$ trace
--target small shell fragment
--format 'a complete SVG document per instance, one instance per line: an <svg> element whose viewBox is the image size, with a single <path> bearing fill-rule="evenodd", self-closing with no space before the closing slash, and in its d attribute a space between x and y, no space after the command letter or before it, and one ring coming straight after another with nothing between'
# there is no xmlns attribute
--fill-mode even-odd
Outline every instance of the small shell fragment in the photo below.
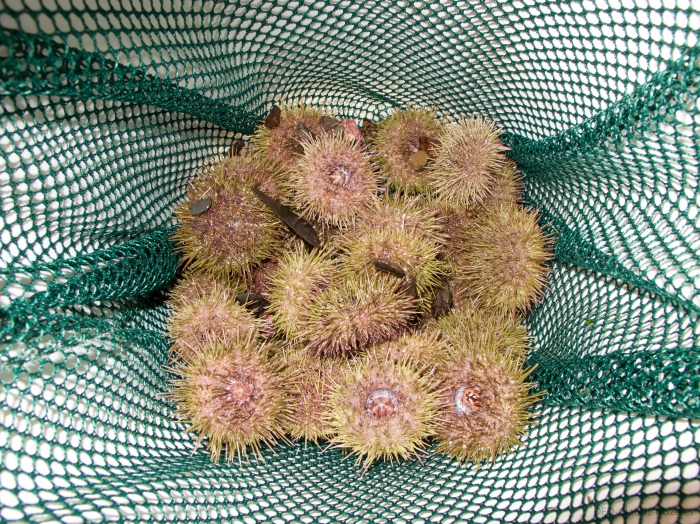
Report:
<svg viewBox="0 0 700 524"><path fill-rule="evenodd" d="M332 134L334 129L340 124L339 120L332 117L324 116L320 120L318 126L321 131L327 134Z"/></svg>
<svg viewBox="0 0 700 524"><path fill-rule="evenodd" d="M281 115L281 108L277 105L273 105L270 111L265 120L265 125L268 129L272 129L277 127L280 123Z"/></svg>
<svg viewBox="0 0 700 524"><path fill-rule="evenodd" d="M191 216L197 216L201 215L206 212L211 208L212 202L212 198L207 198L196 201L191 207L190 212Z"/></svg>
<svg viewBox="0 0 700 524"><path fill-rule="evenodd" d="M419 172L423 170L426 166L429 158L427 152L422 150L420 150L410 155L408 162L411 168L415 171Z"/></svg>

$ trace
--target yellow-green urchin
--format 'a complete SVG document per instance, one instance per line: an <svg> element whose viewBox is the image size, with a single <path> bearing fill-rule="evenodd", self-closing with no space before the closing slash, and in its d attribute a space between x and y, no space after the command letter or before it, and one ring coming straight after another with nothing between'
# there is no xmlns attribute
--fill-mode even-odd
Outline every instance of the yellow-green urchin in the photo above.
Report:
<svg viewBox="0 0 700 524"><path fill-rule="evenodd" d="M266 168L266 163L247 157L235 157L228 160L226 170L216 166L208 167L192 182L186 198L176 209L174 215L180 224L172 238L178 245L187 266L192 270L205 272L223 278L239 277L247 274L255 264L269 258L276 253L286 231L275 216L252 192L251 187ZM199 208L193 215L193 210L203 203L210 203L210 207L203 212ZM236 176L231 175L231 170L237 172Z"/></svg>
<svg viewBox="0 0 700 524"><path fill-rule="evenodd" d="M354 224L358 216L376 204L379 185L379 178L367 152L362 149L349 135L332 135L322 134L317 139L303 141L304 154L289 174L288 187L294 203L302 212L302 216L311 220L316 220L330 226L346 227Z"/></svg>
<svg viewBox="0 0 700 524"><path fill-rule="evenodd" d="M438 374L438 422L436 432L438 443L437 450L461 461L481 462L494 459L521 443L520 438L526 431L534 416L529 409L542 395L531 393L535 384L524 382L532 370L523 370L519 359L490 345L488 339L476 339L468 341L454 341L449 355L441 365Z"/></svg>
<svg viewBox="0 0 700 524"><path fill-rule="evenodd" d="M188 425L187 432L198 433L197 446L207 438L212 460L217 462L223 448L227 460L246 458L249 450L259 458L261 445L272 446L279 440L284 440L284 428L288 424L289 410L279 360L268 357L267 346L257 344L253 338L235 337L224 341L214 340L197 347L171 370L178 378L172 382L174 389L167 395L176 403L176 416Z"/></svg>
<svg viewBox="0 0 700 524"><path fill-rule="evenodd" d="M396 363L405 362L413 366L419 371L424 372L433 368L443 360L448 351L445 341L440 338L440 333L436 330L424 330L412 333L405 333L396 339L379 344L373 347L368 353L373 353L379 362L388 361Z"/></svg>
<svg viewBox="0 0 700 524"><path fill-rule="evenodd" d="M530 338L526 328L519 317L512 315L505 315L495 314L491 311L478 308L473 301L465 301L460 309L454 309L448 314L430 323L430 328L435 330L442 340L453 346L463 344L486 346L504 355L507 354L523 363L529 350Z"/></svg>
<svg viewBox="0 0 700 524"><path fill-rule="evenodd" d="M335 281L325 290L316 297L298 321L299 338L310 352L325 356L343 355L356 352L369 344L377 343L397 337L407 326L415 312L415 299L400 291L400 280L388 275L370 275L366 273Z"/></svg>
<svg viewBox="0 0 700 524"><path fill-rule="evenodd" d="M341 272L348 277L363 272L374 274L379 272L374 265L376 260L382 260L396 266L415 279L417 295L420 299L428 298L431 288L440 284L440 276L448 270L448 265L438 259L441 245L436 236L428 236L415 231L378 225L373 228L362 228L348 234L340 244L344 254L341 260ZM420 305L422 310L429 306L428 301L422 300Z"/></svg>
<svg viewBox="0 0 700 524"><path fill-rule="evenodd" d="M436 148L434 161L428 170L431 192L444 202L457 207L470 207L482 202L495 182L498 174L506 161L504 151L508 149L500 140L501 131L493 124L479 117L475 117L447 125L441 139L441 144Z"/></svg>
<svg viewBox="0 0 700 524"><path fill-rule="evenodd" d="M251 151L252 155L268 159L285 170L293 169L300 158L300 154L296 152L299 142L297 134L297 127L301 122L314 134L319 135L319 122L325 113L319 109L303 105L297 106L282 104L279 124L271 129L261 124L251 137Z"/></svg>
<svg viewBox="0 0 700 524"><path fill-rule="evenodd" d="M440 244L444 241L440 218L436 209L422 196L411 196L395 193L386 193L378 204L364 214L356 229L362 231L366 231L381 227L400 230L422 235Z"/></svg>
<svg viewBox="0 0 700 524"><path fill-rule="evenodd" d="M252 185L267 194L279 200L285 198L284 187L284 182L285 176L284 171L274 163L265 158L253 158L252 155L247 155L241 162L240 157L228 157L210 167L209 169L222 171L222 175L229 178L235 178Z"/></svg>
<svg viewBox="0 0 700 524"><path fill-rule="evenodd" d="M234 297L229 290L218 287L211 287L206 294L193 299L185 298L175 305L173 313L168 320L168 334L173 342L172 351L179 357L192 353L197 348L212 339L223 340L235 338L239 336L248 337L257 337L260 329L260 322L256 319L242 306L235 302Z"/></svg>
<svg viewBox="0 0 700 524"><path fill-rule="evenodd" d="M273 320L278 330L289 340L295 340L298 333L300 320L311 306L316 296L329 286L335 272L336 264L327 250L317 250L307 251L302 244L297 244L296 249L285 253L281 259L277 268L270 276L270 289L268 298L270 302L270 310L273 314Z"/></svg>
<svg viewBox="0 0 700 524"><path fill-rule="evenodd" d="M406 362L380 361L374 355L370 354L347 367L333 388L329 404L328 422L335 436L330 441L334 447L342 448L357 457L357 462L365 472L374 461L387 459L391 461L415 457L425 445L425 439L433 433L436 405L436 396L429 378L421 375L413 366Z"/></svg>
<svg viewBox="0 0 700 524"><path fill-rule="evenodd" d="M221 295L223 298L228 299L233 297L244 290L244 286L240 280L224 280L205 273L186 271L181 278L170 291L168 303L174 308L177 308L183 304L194 300L201 299L212 294Z"/></svg>
<svg viewBox="0 0 700 524"><path fill-rule="evenodd" d="M420 150L420 140L422 136L435 140L441 140L442 127L433 110L409 107L405 110L398 110L388 118L379 123L377 133L372 143L372 150L381 169L381 174L387 181L390 188L409 193L426 193L429 189L428 170L416 171L409 163L409 157Z"/></svg>
<svg viewBox="0 0 700 524"><path fill-rule="evenodd" d="M494 206L467 227L461 230L457 236L458 251L453 262L454 278L457 283L465 286L480 306L506 314L525 313L543 294L548 270L547 261L551 259L550 247L551 241L537 223L537 213L512 205Z"/></svg>
<svg viewBox="0 0 700 524"><path fill-rule="evenodd" d="M316 443L322 439L329 439L332 435L332 429L329 425L325 415L328 409L330 392L332 383L347 363L340 358L322 358L298 348L290 348L284 354L284 359L287 375L288 393L291 410L289 424L287 431L293 439Z"/></svg>
<svg viewBox="0 0 700 524"><path fill-rule="evenodd" d="M494 182L490 187L486 196L482 203L485 208L491 207L495 205L513 205L522 203L523 193L523 188L521 176L516 163L508 158L496 175Z"/></svg>

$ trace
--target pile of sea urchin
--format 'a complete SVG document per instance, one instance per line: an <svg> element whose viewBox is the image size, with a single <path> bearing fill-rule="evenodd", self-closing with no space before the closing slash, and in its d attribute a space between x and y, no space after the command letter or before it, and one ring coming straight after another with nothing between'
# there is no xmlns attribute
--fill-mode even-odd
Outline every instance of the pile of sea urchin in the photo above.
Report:
<svg viewBox="0 0 700 524"><path fill-rule="evenodd" d="M524 366L530 340L520 317L543 295L551 243L538 224L538 214L521 206L521 185L516 164L507 158L498 127L479 117L444 123L431 110L409 107L376 124L365 119L362 126L310 107L274 106L247 146L237 142L228 156L207 166L191 183L187 196L174 213L180 224L173 238L184 256L185 272L171 292L169 329L172 345L170 371L176 376L170 393L182 421L209 447L213 461L224 453L227 460L260 454L261 446L291 439L331 444L357 456L364 471L377 459L397 460L417 456L433 438L438 450L462 461L492 460L516 446L533 420L532 405L539 398Z"/></svg>

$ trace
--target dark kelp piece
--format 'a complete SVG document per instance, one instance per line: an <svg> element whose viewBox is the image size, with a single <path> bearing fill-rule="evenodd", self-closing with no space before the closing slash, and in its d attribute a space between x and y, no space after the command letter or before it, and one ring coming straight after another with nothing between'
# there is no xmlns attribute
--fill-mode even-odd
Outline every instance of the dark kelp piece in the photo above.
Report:
<svg viewBox="0 0 700 524"><path fill-rule="evenodd" d="M305 123L299 122L296 127L296 136L299 141L311 141L315 140L316 136L309 128Z"/></svg>
<svg viewBox="0 0 700 524"><path fill-rule="evenodd" d="M375 268L381 271L386 272L395 276L399 278L403 278L406 274L405 270L398 266L384 259L378 259L373 259L373 264Z"/></svg>
<svg viewBox="0 0 700 524"><path fill-rule="evenodd" d="M277 127L280 123L281 115L281 108L277 105L273 105L270 111L265 120L265 125L268 129L272 129Z"/></svg>
<svg viewBox="0 0 700 524"><path fill-rule="evenodd" d="M236 302L250 311L256 316L259 317L265 314L267 308L270 304L263 296L257 293L248 292L236 295L235 300Z"/></svg>
<svg viewBox="0 0 700 524"><path fill-rule="evenodd" d="M372 140L378 131L378 127L376 123L369 119L365 117L362 121L362 125L361 132L365 141L368 142Z"/></svg>
<svg viewBox="0 0 700 524"><path fill-rule="evenodd" d="M190 208L190 212L191 216L197 216L201 215L206 212L211 208L212 202L212 198L205 198L196 201Z"/></svg>
<svg viewBox="0 0 700 524"><path fill-rule="evenodd" d="M416 280L414 276L407 272L406 272L404 277L399 287L399 291L407 295L412 298L417 298L417 289Z"/></svg>
<svg viewBox="0 0 700 524"><path fill-rule="evenodd" d="M241 139L237 139L232 145L229 151L229 157L233 157L240 156L240 154L245 145L245 142Z"/></svg>
<svg viewBox="0 0 700 524"><path fill-rule="evenodd" d="M340 124L339 120L332 117L324 116L320 119L318 127L321 131L327 134L332 134L333 130Z"/></svg>
<svg viewBox="0 0 700 524"><path fill-rule="evenodd" d="M431 308L431 313L434 318L438 318L448 313L453 305L453 299L451 289L447 280L443 277L441 280L442 286L436 290L435 296Z"/></svg>
<svg viewBox="0 0 700 524"><path fill-rule="evenodd" d="M313 247L321 247L321 242L314 228L304 219L295 213L288 207L280 203L257 188L252 188L255 195L265 204L293 231L309 244Z"/></svg>
<svg viewBox="0 0 700 524"><path fill-rule="evenodd" d="M426 151L430 157L434 156L435 149L441 145L441 143L439 140L426 136L421 136L419 139L419 150Z"/></svg>

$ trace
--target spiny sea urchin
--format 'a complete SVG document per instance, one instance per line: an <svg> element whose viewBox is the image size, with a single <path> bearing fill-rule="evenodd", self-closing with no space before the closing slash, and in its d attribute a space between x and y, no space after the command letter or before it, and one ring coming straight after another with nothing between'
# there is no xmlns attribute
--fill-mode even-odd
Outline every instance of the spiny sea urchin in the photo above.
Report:
<svg viewBox="0 0 700 524"><path fill-rule="evenodd" d="M284 440L284 428L288 422L289 414L279 361L267 355L267 346L257 344L252 337L236 337L222 341L216 340L198 346L171 370L178 378L172 382L174 387L167 395L177 404L176 415L188 425L187 432L198 433L197 447L206 438L213 462L218 460L224 448L227 461L245 458L249 450L259 458L261 445L273 446L279 439Z"/></svg>
<svg viewBox="0 0 700 524"><path fill-rule="evenodd" d="M439 199L451 205L468 207L480 203L487 195L489 190L495 183L498 174L506 160L504 152L507 148L500 140L501 131L493 124L479 117L475 117L447 125L441 139L441 144L435 149L435 159L429 170L430 189Z"/></svg>
<svg viewBox="0 0 700 524"><path fill-rule="evenodd" d="M186 271L181 278L170 291L168 302L174 309L185 303L204 298L212 294L216 294L228 299L243 291L244 287L241 281L236 279L232 280L223 280L208 274L190 271Z"/></svg>
<svg viewBox="0 0 700 524"><path fill-rule="evenodd" d="M375 460L386 459L391 461L417 456L425 444L425 439L432 434L436 409L436 397L428 377L423 376L406 362L380 361L372 353L348 367L334 386L329 403L328 422L335 436L331 440L331 444L358 456L357 461L365 472Z"/></svg>
<svg viewBox="0 0 700 524"><path fill-rule="evenodd" d="M442 233L440 219L436 210L423 196L411 196L395 193L385 193L381 201L375 206L364 213L356 228L357 230L366 231L381 227L400 230L424 236L432 241L440 243L444 240Z"/></svg>
<svg viewBox="0 0 700 524"><path fill-rule="evenodd" d="M367 353L373 353L379 362L390 361L396 363L405 362L415 367L418 371L423 372L432 368L444 358L447 352L446 342L440 338L440 333L436 330L425 330L412 333L405 333L395 339L373 346Z"/></svg>
<svg viewBox="0 0 700 524"><path fill-rule="evenodd" d="M301 123L314 134L319 134L319 123L324 114L321 110L304 105L296 106L288 104L282 104L279 122L276 126L269 128L264 125L259 126L251 138L251 151L254 156L267 158L285 170L294 169L301 155L298 151L299 139L297 128Z"/></svg>
<svg viewBox="0 0 700 524"><path fill-rule="evenodd" d="M268 208L253 194L251 187L267 167L259 161L248 157L235 157L227 161L225 170L218 165L207 168L192 182L186 198L176 209L174 215L181 224L172 238L179 246L188 267L194 270L200 270L224 278L245 275L255 264L272 256L281 244L285 229ZM232 171L238 174L233 176Z"/></svg>
<svg viewBox="0 0 700 524"><path fill-rule="evenodd" d="M447 270L447 265L438 259L440 244L437 240L437 236L430 236L399 228L379 225L373 228L359 228L356 232L351 232L341 241L341 248L345 253L341 260L341 272L348 277L363 272L376 273L375 260L385 261L401 269L415 280L417 293L420 298L427 297L431 288L439 284L441 275Z"/></svg>
<svg viewBox="0 0 700 524"><path fill-rule="evenodd" d="M460 284L464 285L475 298L480 306L509 314L520 312L526 313L543 292L548 270L546 262L551 258L550 247L551 242L537 223L537 213L512 205L501 205L492 208L456 235L458 250L453 261L454 279Z"/></svg>
<svg viewBox="0 0 700 524"><path fill-rule="evenodd" d="M379 186L379 178L369 156L349 135L322 135L315 139L303 141L304 154L299 160L297 165L289 174L288 187L295 205L303 210L301 215L306 218L319 221L328 225L344 227L354 224L356 217L376 203Z"/></svg>
<svg viewBox="0 0 700 524"><path fill-rule="evenodd" d="M524 434L534 415L530 412L530 408L540 398L540 394L531 394L534 384L524 382L532 370L522 370L520 360L489 345L487 340L477 341L454 341L449 355L441 365L438 374L438 422L436 432L438 443L437 450L461 461L481 462L485 460L492 460L520 443L520 437Z"/></svg>
<svg viewBox="0 0 700 524"><path fill-rule="evenodd" d="M333 434L325 415L328 409L331 386L347 363L339 358L321 358L302 349L295 347L287 349L283 355L287 376L289 402L291 410L288 431L292 438L296 440L302 439L316 443L321 439L327 439Z"/></svg>
<svg viewBox="0 0 700 524"><path fill-rule="evenodd" d="M431 325L439 335L442 340L452 345L468 344L485 346L504 355L507 354L521 362L523 362L529 349L530 338L526 327L516 315L500 315L491 311L479 308L470 300L460 308L453 310L448 314L435 321L431 321Z"/></svg>
<svg viewBox="0 0 700 524"><path fill-rule="evenodd" d="M338 280L315 298L298 322L300 340L304 341L308 350L321 355L328 356L342 355L355 352L368 344L376 343L393 338L405 329L415 311L415 299L400 291L400 280L388 275L370 275L366 274Z"/></svg>
<svg viewBox="0 0 700 524"><path fill-rule="evenodd" d="M498 171L493 184L488 188L488 193L482 203L483 207L490 207L495 205L516 204L520 204L523 197L523 188L521 176L516 163L509 159L507 159Z"/></svg>
<svg viewBox="0 0 700 524"><path fill-rule="evenodd" d="M329 286L335 271L336 262L330 257L329 251L315 249L309 252L302 244L298 243L295 249L285 253L281 259L278 266L270 275L270 290L269 295L270 309L273 313L273 320L276 326L288 340L295 340L298 333L300 320L311 306L317 295Z"/></svg>
<svg viewBox="0 0 700 524"><path fill-rule="evenodd" d="M191 299L187 298L181 299L176 305L172 315L168 320L168 334L173 342L172 350L179 357L189 354L196 348L204 344L211 339L227 340L238 336L255 337L259 334L260 324L247 310L237 303L229 291L220 287L211 287L206 295Z"/></svg>
<svg viewBox="0 0 700 524"><path fill-rule="evenodd" d="M421 138L428 138L434 140L439 140L442 134L442 127L435 114L432 110L409 107L407 109L397 111L388 118L379 123L377 132L372 144L372 149L381 168L381 175L386 178L389 187L408 193L425 192L429 189L428 170L417 171L409 162L409 157L421 149Z"/></svg>

